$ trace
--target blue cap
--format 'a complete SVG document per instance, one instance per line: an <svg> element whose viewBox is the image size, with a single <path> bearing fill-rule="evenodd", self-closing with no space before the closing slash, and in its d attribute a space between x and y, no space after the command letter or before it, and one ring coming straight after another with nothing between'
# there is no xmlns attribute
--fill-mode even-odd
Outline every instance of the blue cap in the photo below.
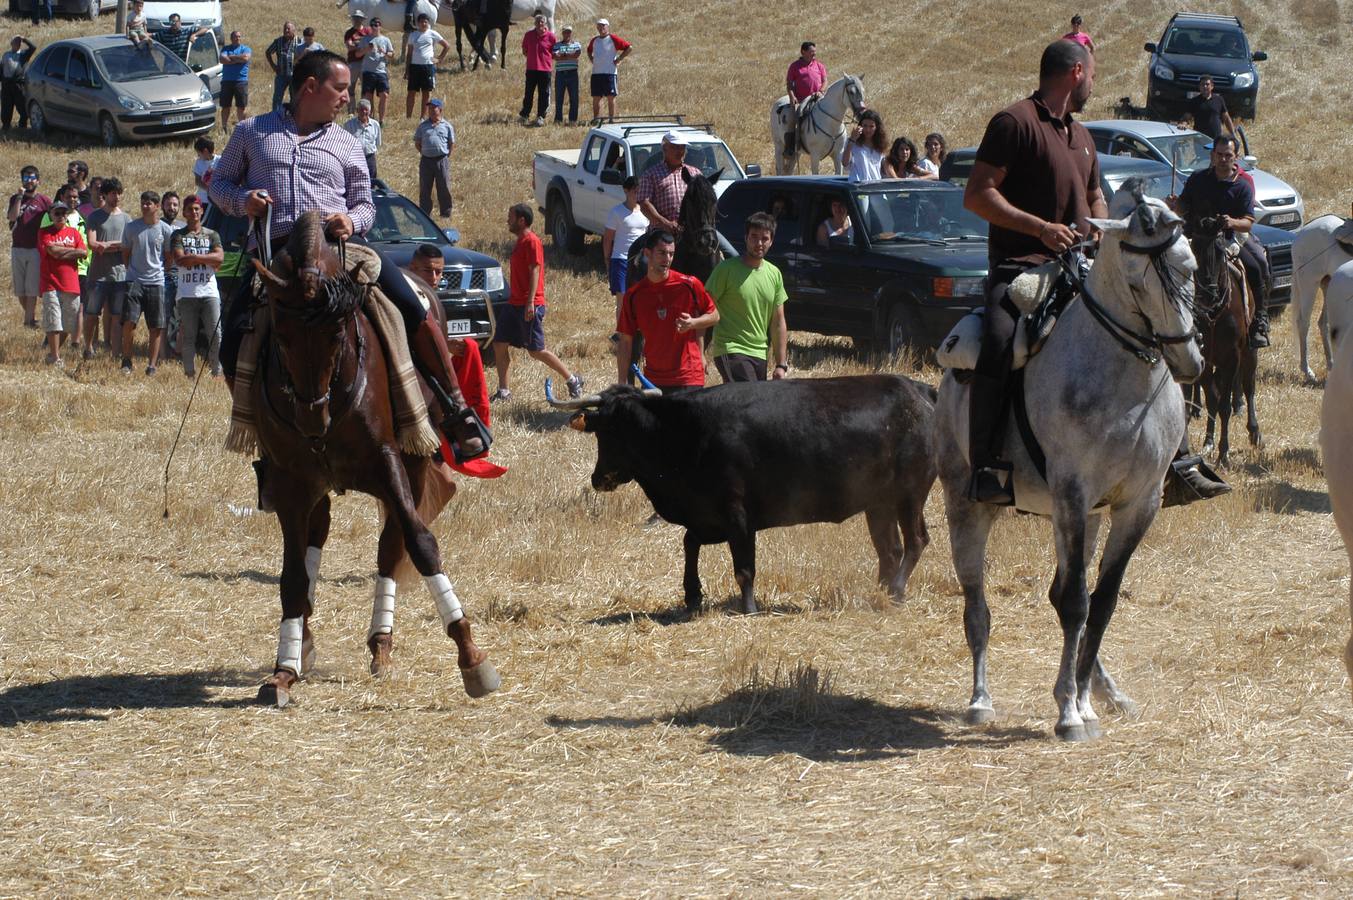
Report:
<svg viewBox="0 0 1353 900"><path fill-rule="evenodd" d="M433 106L439 108L443 108L443 101L437 98L433 98L428 101L428 106Z"/></svg>

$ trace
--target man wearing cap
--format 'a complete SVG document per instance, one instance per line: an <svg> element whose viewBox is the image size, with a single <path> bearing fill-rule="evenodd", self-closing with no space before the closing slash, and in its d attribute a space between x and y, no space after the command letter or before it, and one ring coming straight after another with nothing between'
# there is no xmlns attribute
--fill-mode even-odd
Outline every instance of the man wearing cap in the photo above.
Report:
<svg viewBox="0 0 1353 900"><path fill-rule="evenodd" d="M566 24L561 30L560 39L555 43L552 51L555 70L555 107L554 122L562 125L565 92L568 96L569 106L569 124L576 124L577 120L579 91L578 74L578 63L582 50L581 44L573 39L573 28Z"/></svg>
<svg viewBox="0 0 1353 900"><path fill-rule="evenodd" d="M300 41L297 37L295 24L290 21L284 22L281 35L273 40L265 50L265 59L274 73L274 81L271 105L270 109L275 111L283 103L286 89L291 77L294 59Z"/></svg>
<svg viewBox="0 0 1353 900"><path fill-rule="evenodd" d="M443 102L437 98L429 100L426 109L427 116L418 126L413 135L413 142L420 155L419 164L419 206L425 213L432 214L432 190L435 182L440 215L448 219L452 213L452 198L449 186L449 156L455 147L455 133L452 124L442 118Z"/></svg>
<svg viewBox="0 0 1353 900"><path fill-rule="evenodd" d="M528 121L533 94L538 94L537 113L534 123L537 127L544 125L544 117L549 105L550 78L553 66L553 48L556 42L555 36L549 31L544 14L537 14L534 18L534 28L523 36L522 52L526 59L525 87L522 107L518 118L524 125Z"/></svg>
<svg viewBox="0 0 1353 900"><path fill-rule="evenodd" d="M435 76L436 64L443 61L450 49L450 45L438 32L431 30L431 20L427 14L418 14L417 29L408 36L408 62L406 68L407 89L406 102L406 118L412 118L415 93L421 92L422 109L427 107L430 93L436 86ZM442 47L440 55L433 56L436 46Z"/></svg>
<svg viewBox="0 0 1353 900"><path fill-rule="evenodd" d="M638 197L640 208L650 221L652 228L665 230L679 236L680 227L677 221L687 187L686 177L701 174L699 169L684 162L688 144L685 135L675 130L670 130L663 136L661 158L650 164L640 176Z"/></svg>
<svg viewBox="0 0 1353 900"><path fill-rule="evenodd" d="M380 122L371 116L372 107L370 99L364 98L357 103L357 114L344 124L344 129L354 136L362 145L370 178L374 181L377 177L377 163L376 156L382 144L382 127Z"/></svg>
<svg viewBox="0 0 1353 900"><path fill-rule="evenodd" d="M593 66L590 84L593 108L593 118L599 118L601 98L606 97L608 106L608 116L613 120L616 114L616 99L618 92L617 74L619 65L632 51L632 44L610 32L610 22L605 18L599 18L596 23L597 35L590 39L586 52Z"/></svg>
<svg viewBox="0 0 1353 900"><path fill-rule="evenodd" d="M360 71L362 58L361 47L366 38L372 34L371 29L367 26L365 13L360 9L353 9L350 15L352 25L343 33L343 39L346 50L346 60L350 71ZM348 105L348 113L355 113L355 92L349 90Z"/></svg>

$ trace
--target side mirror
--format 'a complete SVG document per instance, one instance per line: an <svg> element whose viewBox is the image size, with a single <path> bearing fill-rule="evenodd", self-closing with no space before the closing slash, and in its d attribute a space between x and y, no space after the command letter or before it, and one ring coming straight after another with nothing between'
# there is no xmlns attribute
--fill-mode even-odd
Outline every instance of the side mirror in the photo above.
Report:
<svg viewBox="0 0 1353 900"><path fill-rule="evenodd" d="M1145 52L1152 53L1154 54L1157 50L1157 44L1148 42L1144 44L1144 48Z"/></svg>
<svg viewBox="0 0 1353 900"><path fill-rule="evenodd" d="M753 163L747 165L745 168L745 173L748 178L756 178L762 176L762 167L758 164Z"/></svg>
<svg viewBox="0 0 1353 900"><path fill-rule="evenodd" d="M619 186L623 184L624 179L622 173L614 169L607 168L602 170L600 174L600 180L602 184L607 185Z"/></svg>
<svg viewBox="0 0 1353 900"><path fill-rule="evenodd" d="M451 245L457 245L461 236L457 228L448 228L442 232Z"/></svg>
<svg viewBox="0 0 1353 900"><path fill-rule="evenodd" d="M1245 167L1250 168L1257 166L1258 160L1256 156L1247 154L1248 155L1243 156L1241 162Z"/></svg>
<svg viewBox="0 0 1353 900"><path fill-rule="evenodd" d="M1252 54L1252 61L1257 62L1267 61L1268 57L1267 53L1262 51L1257 51Z"/></svg>

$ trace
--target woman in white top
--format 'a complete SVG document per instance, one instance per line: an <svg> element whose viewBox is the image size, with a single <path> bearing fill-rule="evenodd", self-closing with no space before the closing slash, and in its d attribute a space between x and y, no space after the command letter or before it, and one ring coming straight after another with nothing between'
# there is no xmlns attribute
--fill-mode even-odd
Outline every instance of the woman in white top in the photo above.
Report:
<svg viewBox="0 0 1353 900"><path fill-rule="evenodd" d="M608 263L608 277L610 290L618 306L621 297L627 289L627 271L630 251L635 241L646 233L650 224L648 219L638 205L638 177L631 175L624 180L625 201L609 210L603 237L603 250Z"/></svg>
<svg viewBox="0 0 1353 900"><path fill-rule="evenodd" d="M938 179L940 168L947 153L947 146L944 136L936 131L925 136L924 146L925 156L918 162L918 167L926 173L923 177Z"/></svg>
<svg viewBox="0 0 1353 900"><path fill-rule="evenodd" d="M845 202L839 199L831 199L831 215L818 226L817 233L817 244L821 247L830 247L832 238L843 238L846 243L850 243L853 237L853 226Z"/></svg>
<svg viewBox="0 0 1353 900"><path fill-rule="evenodd" d="M923 178L927 177L924 172L917 164L917 153L914 144L906 137L899 137L893 141L890 151L881 164L882 176L889 179L918 178Z"/></svg>
<svg viewBox="0 0 1353 900"><path fill-rule="evenodd" d="M852 131L841 160L848 168L850 182L872 181L881 179L881 163L888 146L888 139L880 116L874 110L867 110L860 115L859 121Z"/></svg>

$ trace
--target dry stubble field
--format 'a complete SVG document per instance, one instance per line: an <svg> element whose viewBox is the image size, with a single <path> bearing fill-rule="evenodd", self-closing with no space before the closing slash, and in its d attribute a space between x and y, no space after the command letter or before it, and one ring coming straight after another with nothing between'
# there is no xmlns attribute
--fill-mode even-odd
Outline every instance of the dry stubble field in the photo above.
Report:
<svg viewBox="0 0 1353 900"><path fill-rule="evenodd" d="M679 531L641 528L649 507L636 487L598 496L586 485L595 450L539 398L540 367L518 366L518 401L496 413L497 457L513 469L502 482L467 483L437 528L452 574L505 681L487 701L467 701L421 585L403 592L394 677L370 680L363 645L377 529L371 501L340 498L317 601L321 667L285 712L250 705L275 651L280 540L271 517L235 518L226 505L251 501L247 463L220 450L227 398L209 382L193 407L172 470L171 519L161 519L160 478L190 387L177 371L123 380L107 359L59 374L40 366L36 340L7 305L0 336L0 652L0 894L281 894L964 895L1348 895L1353 889L1353 713L1338 651L1347 632L1347 563L1330 518L1315 444L1320 392L1297 383L1288 320L1264 363L1260 404L1268 445L1236 453L1233 496L1161 515L1134 563L1104 653L1143 714L1133 722L1109 716L1100 742L1066 747L1053 741L1051 685L1061 638L1045 596L1053 565L1046 523L1011 517L1000 525L992 560L994 725L963 727L969 668L938 491L928 511L934 541L901 608L888 608L872 584L873 559L860 521L763 534L759 586L767 616L727 616L720 601L735 592L724 551L706 551L705 582L715 608L694 623L665 624L679 593ZM975 142L990 111L1028 91L1039 49L1071 13L1034 3L877 6L858 2L764 8L707 0L698 5L621 3L603 10L639 48L622 81L627 110L682 110L715 122L743 160L769 163L764 111L799 40L814 36L831 71L858 71L893 131L944 130L954 147ZM1347 87L1349 3L1199 4L1238 11L1266 51L1264 119L1251 130L1264 161L1304 191L1310 215L1348 209ZM442 76L461 142L455 161L457 220L468 245L505 256L504 206L528 196L530 151L576 144L581 131L516 127L521 67L515 55L508 73ZM551 342L596 385L608 379L608 302L594 245L582 266L551 257ZM106 150L0 142L0 173L32 160L53 175L75 154L134 189L188 188L191 152L178 145ZM1143 91L1143 41L1155 38L1169 4L1114 2L1084 13L1101 47L1095 115L1120 95ZM795 334L792 354L802 378L865 370L842 343ZM261 0L231 0L228 17L260 52L281 23ZM415 189L405 128L392 117L382 169L399 190ZM335 46L343 23L325 1L303 0L286 11ZM85 26L67 21L36 32L41 41Z"/></svg>

